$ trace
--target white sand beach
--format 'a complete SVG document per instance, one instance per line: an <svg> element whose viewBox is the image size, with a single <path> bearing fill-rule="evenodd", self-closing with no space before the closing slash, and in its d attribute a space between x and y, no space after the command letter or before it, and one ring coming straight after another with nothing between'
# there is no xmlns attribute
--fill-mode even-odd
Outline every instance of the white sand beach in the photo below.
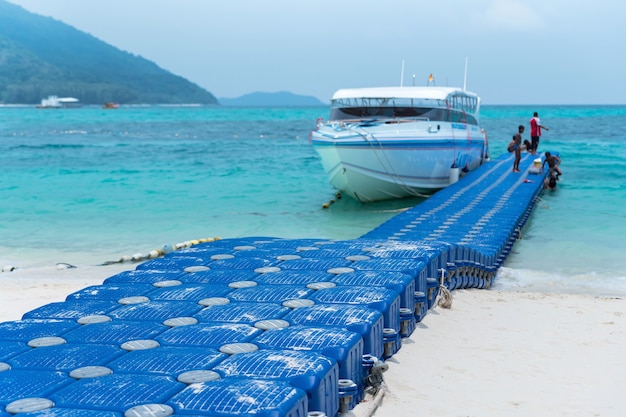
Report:
<svg viewBox="0 0 626 417"><path fill-rule="evenodd" d="M107 278L125 270L133 269L137 265L126 263L104 266L97 266L79 265L75 268L65 269L58 269L53 267L17 269L11 272L0 272L0 322L15 320L20 320L23 314L40 306L55 302L62 302L69 294L91 285L100 285Z"/></svg>
<svg viewBox="0 0 626 417"><path fill-rule="evenodd" d="M391 367L384 375L388 389L374 417L399 417L416 415L446 417L559 416L593 416L612 417L623 416L625 408L622 396L626 385L626 360L623 352L626 345L626 300L586 295L569 295L496 291L492 290L459 290L453 292L453 307L448 310L437 307L430 312L397 354L387 361Z"/></svg>
<svg viewBox="0 0 626 417"><path fill-rule="evenodd" d="M385 375L387 389L380 405L374 412L374 417L405 417L417 415L446 417L559 416L590 416L615 417L624 415L623 388L626 384L626 360L623 353L626 342L626 299L586 295L569 295L483 290L458 290L453 292L452 309L436 307L432 309L398 353L388 360L389 368ZM31 271L0 273L0 321L19 320L23 313L50 302L63 301L68 294L87 286L100 284L107 277L134 266L121 264L105 267L81 268L47 272L45 281ZM359 417L372 414L367 404L361 404L353 413Z"/></svg>

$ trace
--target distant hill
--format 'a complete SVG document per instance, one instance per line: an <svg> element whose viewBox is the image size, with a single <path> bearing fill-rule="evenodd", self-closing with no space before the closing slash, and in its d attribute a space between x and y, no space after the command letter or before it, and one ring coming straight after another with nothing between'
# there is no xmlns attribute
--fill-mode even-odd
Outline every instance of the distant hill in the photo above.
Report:
<svg viewBox="0 0 626 417"><path fill-rule="evenodd" d="M312 96L297 95L292 93L283 91L271 93L265 92L257 92L248 94L235 98L219 98L219 102L224 106L302 106L325 106L327 104Z"/></svg>
<svg viewBox="0 0 626 417"><path fill-rule="evenodd" d="M211 93L182 77L173 74L159 67L154 63L139 56L122 51L92 36L54 19L34 14L4 0L0 0L0 101L5 103L36 104L49 95L76 97L84 104L101 104L105 102L117 102L125 104L218 104L216 99Z"/></svg>

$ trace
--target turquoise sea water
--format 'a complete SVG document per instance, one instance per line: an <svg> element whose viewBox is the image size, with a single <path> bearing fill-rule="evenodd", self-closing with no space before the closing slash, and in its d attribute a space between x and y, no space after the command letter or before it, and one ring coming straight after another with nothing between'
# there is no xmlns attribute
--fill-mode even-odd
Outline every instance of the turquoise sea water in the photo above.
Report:
<svg viewBox="0 0 626 417"><path fill-rule="evenodd" d="M334 196L318 157L308 142L308 135L318 117L327 117L328 108L236 108L147 106L106 110L95 107L59 110L45 110L28 107L0 107L0 264L29 268L44 268L63 261L76 265L94 265L179 242L206 237L270 236L303 238L346 239L359 236L420 200L403 200L363 205L348 199L338 200L327 209L321 207ZM626 247L626 106L482 106L482 124L489 134L491 153L494 157L506 152L506 145L519 124L527 125L534 110L539 112L544 124L551 129L543 135L539 149L561 152L563 176L557 190L544 194L507 263L496 282L499 288L626 295L626 264L622 253Z"/></svg>

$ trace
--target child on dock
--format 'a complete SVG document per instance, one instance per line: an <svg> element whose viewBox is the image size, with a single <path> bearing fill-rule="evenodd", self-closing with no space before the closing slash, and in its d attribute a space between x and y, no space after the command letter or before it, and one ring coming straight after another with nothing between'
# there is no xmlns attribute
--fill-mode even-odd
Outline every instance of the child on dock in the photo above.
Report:
<svg viewBox="0 0 626 417"><path fill-rule="evenodd" d="M512 150L515 154L515 157L513 167L513 172L520 172L519 166L521 159L522 134L525 129L523 125L518 125L518 133L514 134L510 144L508 148L511 153Z"/></svg>

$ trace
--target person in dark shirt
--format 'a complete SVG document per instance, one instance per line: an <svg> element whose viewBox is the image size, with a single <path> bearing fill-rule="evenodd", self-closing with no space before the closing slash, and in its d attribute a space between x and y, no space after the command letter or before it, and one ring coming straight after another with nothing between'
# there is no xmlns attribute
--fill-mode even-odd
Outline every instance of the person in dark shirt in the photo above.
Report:
<svg viewBox="0 0 626 417"><path fill-rule="evenodd" d="M562 173L559 167L561 160L558 156L554 155L553 154L552 156L550 152L545 152L545 158L543 162L542 169L544 168L546 164L548 165L548 169L551 171L550 174L555 173L555 176L557 180L560 175L562 175Z"/></svg>
<svg viewBox="0 0 626 417"><path fill-rule="evenodd" d="M532 146L531 142L525 139L523 142L522 149L528 151L529 153L533 153Z"/></svg>
<svg viewBox="0 0 626 417"><path fill-rule="evenodd" d="M555 177L553 176L547 176L544 182L544 189L548 189L552 190L556 189L557 182Z"/></svg>

